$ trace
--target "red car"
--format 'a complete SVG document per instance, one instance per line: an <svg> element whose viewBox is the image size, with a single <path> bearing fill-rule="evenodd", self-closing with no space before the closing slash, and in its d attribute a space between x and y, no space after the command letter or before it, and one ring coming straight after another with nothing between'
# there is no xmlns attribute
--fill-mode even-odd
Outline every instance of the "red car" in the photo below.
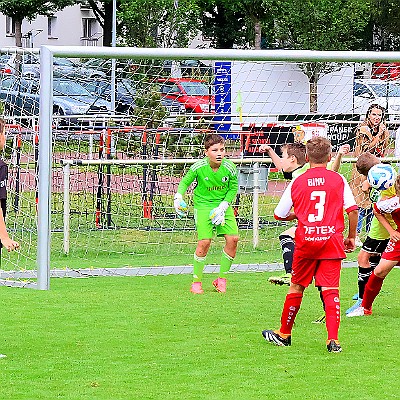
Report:
<svg viewBox="0 0 400 400"><path fill-rule="evenodd" d="M374 63L372 67L372 73L371 78L380 79L394 80L398 80L400 77L400 63L396 62L392 63Z"/></svg>
<svg viewBox="0 0 400 400"><path fill-rule="evenodd" d="M160 86L161 95L166 98L180 102L185 105L186 112L190 112L200 114L215 113L215 99L213 87L207 84L207 82L200 80L188 78L159 78L158 81L161 85Z"/></svg>

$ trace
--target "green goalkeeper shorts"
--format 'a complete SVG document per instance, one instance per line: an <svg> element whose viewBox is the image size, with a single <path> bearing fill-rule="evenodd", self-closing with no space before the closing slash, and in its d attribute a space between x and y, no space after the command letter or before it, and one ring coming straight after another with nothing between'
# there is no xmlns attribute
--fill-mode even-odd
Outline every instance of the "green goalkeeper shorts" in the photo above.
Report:
<svg viewBox="0 0 400 400"><path fill-rule="evenodd" d="M235 217L234 212L232 207L230 206L227 210L225 214L225 225L213 225L210 218L209 218L212 208L206 209L198 209L194 208L194 215L197 232L198 236L198 240L207 239L212 239L216 233L217 236L232 235L238 235L238 228Z"/></svg>

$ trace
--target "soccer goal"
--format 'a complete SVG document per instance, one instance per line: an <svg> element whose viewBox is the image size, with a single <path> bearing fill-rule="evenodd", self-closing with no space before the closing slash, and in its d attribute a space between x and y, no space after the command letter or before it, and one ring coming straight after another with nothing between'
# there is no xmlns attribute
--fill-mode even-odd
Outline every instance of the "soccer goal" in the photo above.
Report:
<svg viewBox="0 0 400 400"><path fill-rule="evenodd" d="M2 268L9 273L5 280L15 279L41 289L49 289L49 276L89 276L165 274L190 272L194 250L197 243L190 189L186 197L190 207L187 218L177 219L173 207L173 197L180 179L194 161L203 156L202 144L207 133L216 132L226 137L227 156L236 163L239 171L239 189L234 206L240 231L240 243L232 271L282 269L279 235L291 225L274 220L273 211L288 182L267 156L259 152L260 144L269 144L279 155L282 144L321 135L330 138L335 153L342 144L354 145L354 128L363 118L370 104L376 102L385 106L391 136L384 154L395 163L395 136L400 115L400 106L394 98L397 81L378 79L370 83L373 62L398 61L399 53L161 49L65 47L42 46L40 50L40 80L31 79L25 88L23 75L18 77L21 114L26 120L18 120L16 113L8 114L10 154L9 207L7 225L22 243L21 252L4 257ZM207 258L209 272L219 259L222 243L217 238ZM351 152L343 161L340 171L350 180L352 158ZM55 61L74 62L74 71L58 68ZM88 92L86 101L78 102L78 91ZM39 102L28 107L35 92ZM371 83L380 84L375 94Z"/></svg>

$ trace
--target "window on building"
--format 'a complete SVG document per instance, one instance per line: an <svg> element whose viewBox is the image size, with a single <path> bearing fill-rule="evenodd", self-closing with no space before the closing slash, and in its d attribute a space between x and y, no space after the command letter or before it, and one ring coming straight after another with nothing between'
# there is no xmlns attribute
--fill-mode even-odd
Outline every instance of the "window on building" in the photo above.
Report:
<svg viewBox="0 0 400 400"><path fill-rule="evenodd" d="M6 35L15 35L15 21L11 18L13 17L6 16Z"/></svg>
<svg viewBox="0 0 400 400"><path fill-rule="evenodd" d="M55 32L56 23L57 21L57 17L53 16L49 16L48 19L47 29L48 33L48 37L56 37Z"/></svg>
<svg viewBox="0 0 400 400"><path fill-rule="evenodd" d="M84 18L82 19L83 27L83 37L86 38L90 38L96 33L95 28L95 21L97 21L93 18Z"/></svg>

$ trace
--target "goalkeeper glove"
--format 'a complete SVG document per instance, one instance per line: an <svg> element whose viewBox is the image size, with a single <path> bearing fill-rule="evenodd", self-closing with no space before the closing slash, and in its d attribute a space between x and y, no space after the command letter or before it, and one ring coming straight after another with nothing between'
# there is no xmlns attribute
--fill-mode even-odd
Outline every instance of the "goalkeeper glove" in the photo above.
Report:
<svg viewBox="0 0 400 400"><path fill-rule="evenodd" d="M174 207L177 214L179 218L186 216L188 209L186 202L184 201L182 196L180 193L176 193L174 197Z"/></svg>
<svg viewBox="0 0 400 400"><path fill-rule="evenodd" d="M224 225L225 223L225 213L229 206L229 203L226 201L222 201L219 206L215 208L210 212L210 216L209 216L212 222L212 224L217 225Z"/></svg>

